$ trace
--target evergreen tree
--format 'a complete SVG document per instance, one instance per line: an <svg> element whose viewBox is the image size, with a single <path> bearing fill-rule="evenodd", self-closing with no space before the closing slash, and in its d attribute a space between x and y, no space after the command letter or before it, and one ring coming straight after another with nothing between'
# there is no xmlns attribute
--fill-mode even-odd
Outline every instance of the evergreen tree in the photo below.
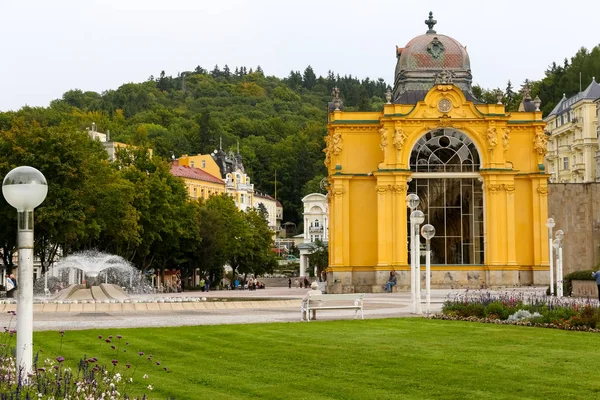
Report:
<svg viewBox="0 0 600 400"><path fill-rule="evenodd" d="M313 88L316 82L316 76L311 66L309 65L305 70L303 76L303 86L309 90Z"/></svg>

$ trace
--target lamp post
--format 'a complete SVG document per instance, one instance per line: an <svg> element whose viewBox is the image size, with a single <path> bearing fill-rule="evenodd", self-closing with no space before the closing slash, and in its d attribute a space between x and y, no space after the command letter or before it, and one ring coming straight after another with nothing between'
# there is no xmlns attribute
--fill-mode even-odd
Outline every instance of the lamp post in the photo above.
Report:
<svg viewBox="0 0 600 400"><path fill-rule="evenodd" d="M550 295L553 296L554 294L554 281L553 258L553 242L552 244L553 227L555 226L555 222L553 218L548 218L546 222L546 226L548 227L549 232L548 236L549 244L549 262L550 284Z"/></svg>
<svg viewBox="0 0 600 400"><path fill-rule="evenodd" d="M414 224L411 217L410 222L410 228L409 247L411 255L410 266L410 277L411 297L411 301L413 305L413 309L416 309L415 304L416 296L415 292L414 279L415 254L414 249L415 236L414 238ZM407 195L406 200L406 206L410 209L411 213L417 208L420 202L418 195L412 193Z"/></svg>
<svg viewBox="0 0 600 400"><path fill-rule="evenodd" d="M564 293L563 282L563 257L562 244L564 236L564 232L561 230L557 230L555 234L556 241L555 239L554 247L557 248L558 252L557 274L556 278L557 284L557 297L563 297ZM555 242L558 241L558 243ZM558 247L555 246L558 245Z"/></svg>
<svg viewBox="0 0 600 400"><path fill-rule="evenodd" d="M21 166L12 170L5 176L2 186L2 192L7 202L18 211L18 264L19 272L18 276L17 319L17 344L16 355L18 372L25 379L32 370L33 322L33 279L34 235L33 229L34 223L33 210L43 202L46 197L48 188L46 180L42 173L33 167Z"/></svg>
<svg viewBox="0 0 600 400"><path fill-rule="evenodd" d="M426 312L428 316L430 313L430 268L431 256L430 243L430 239L435 236L435 228L430 224L425 224L421 229L421 234L426 240Z"/></svg>
<svg viewBox="0 0 600 400"><path fill-rule="evenodd" d="M424 221L425 217L422 211L416 210L411 213L410 217L411 221L414 225L414 243L413 247L414 253L415 267L413 271L413 276L415 291L414 314L421 314L421 304L420 281L420 248L419 231L419 227Z"/></svg>

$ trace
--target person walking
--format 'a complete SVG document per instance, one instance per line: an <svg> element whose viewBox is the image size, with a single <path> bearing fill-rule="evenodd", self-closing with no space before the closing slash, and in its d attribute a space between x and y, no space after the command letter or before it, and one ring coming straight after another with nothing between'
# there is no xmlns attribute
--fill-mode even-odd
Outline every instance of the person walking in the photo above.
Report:
<svg viewBox="0 0 600 400"><path fill-rule="evenodd" d="M7 297L9 298L13 298L16 287L16 282L14 279L14 275L8 275L7 273L6 278L6 285Z"/></svg>
<svg viewBox="0 0 600 400"><path fill-rule="evenodd" d="M210 291L210 282L209 277L206 277L205 282L205 291L208 292Z"/></svg>
<svg viewBox="0 0 600 400"><path fill-rule="evenodd" d="M598 297L600 302L600 270L597 271L592 273L592 277L595 277L597 286L598 288Z"/></svg>
<svg viewBox="0 0 600 400"><path fill-rule="evenodd" d="M291 278L288 278L288 288L291 289L292 282Z"/></svg>

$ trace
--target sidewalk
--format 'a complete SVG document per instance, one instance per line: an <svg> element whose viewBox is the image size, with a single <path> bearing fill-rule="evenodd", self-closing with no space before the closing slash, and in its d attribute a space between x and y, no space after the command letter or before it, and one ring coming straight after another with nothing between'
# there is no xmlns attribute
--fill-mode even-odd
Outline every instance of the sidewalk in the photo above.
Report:
<svg viewBox="0 0 600 400"><path fill-rule="evenodd" d="M73 309L66 308L67 304L61 304L63 311L34 312L34 331L149 327L187 326L202 325L286 322L300 322L300 302L307 289L274 287L253 291L223 291L174 293L150 296L133 296L138 301L149 300L141 309L134 309L132 303L116 304L102 304L93 312L85 311L82 304L72 304ZM408 317L414 317L410 305L410 292L388 293L365 294L364 303L364 319ZM464 290L434 289L431 293L431 312L439 312L446 298L465 292ZM354 319L354 311L332 310L317 313L318 320ZM508 288L497 292L523 292L542 293L545 288ZM12 316L5 309L0 318L1 326L8 326ZM177 299L186 297L205 297L207 301L182 303ZM12 317L12 330L16 325L16 319ZM422 310L425 310L424 295L423 291ZM210 301L211 298L224 301Z"/></svg>

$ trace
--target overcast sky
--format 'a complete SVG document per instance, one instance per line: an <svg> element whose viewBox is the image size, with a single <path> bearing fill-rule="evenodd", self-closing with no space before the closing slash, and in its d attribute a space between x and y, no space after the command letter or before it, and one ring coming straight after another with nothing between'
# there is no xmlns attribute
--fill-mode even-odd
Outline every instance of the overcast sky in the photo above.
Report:
<svg viewBox="0 0 600 400"><path fill-rule="evenodd" d="M600 0L549 1L481 0L430 1L382 0L291 1L281 0L225 1L183 0L0 0L0 35L2 46L0 61L0 111L20 109L23 105L45 106L71 88L99 92L117 88L123 83L144 81L151 75L158 76L161 70L172 76L199 65L210 70L216 65L262 67L265 74L286 77L291 69L303 71L310 64L318 75L326 75L330 69L341 75L351 74L360 78L383 78L392 85L395 65L395 45L403 47L410 39L427 31L424 21L433 10L437 32L453 37L466 46L470 56L474 82L486 88L505 87L509 78L517 88L524 79L541 79L549 64L571 57L582 46L590 49L600 43L598 24Z"/></svg>

